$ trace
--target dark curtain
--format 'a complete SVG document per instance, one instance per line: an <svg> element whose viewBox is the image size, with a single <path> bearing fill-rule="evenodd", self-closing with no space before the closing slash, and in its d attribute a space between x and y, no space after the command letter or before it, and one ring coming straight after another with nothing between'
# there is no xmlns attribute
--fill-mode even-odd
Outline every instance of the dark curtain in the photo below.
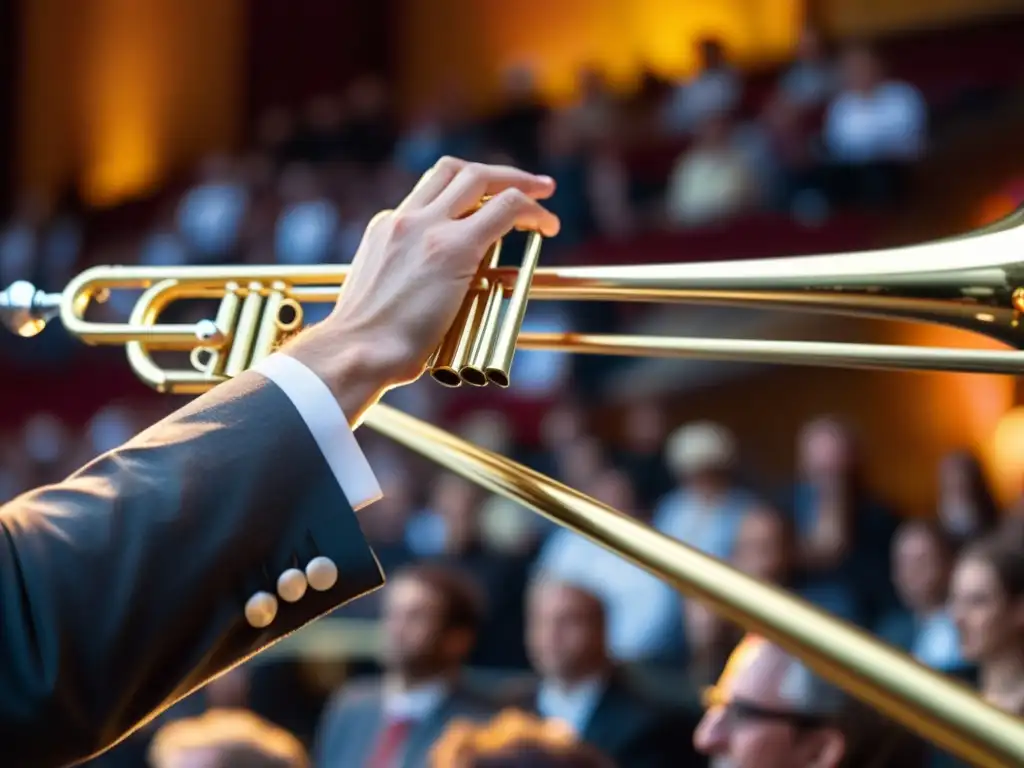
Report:
<svg viewBox="0 0 1024 768"><path fill-rule="evenodd" d="M248 0L247 67L247 113L253 118L269 108L279 106L295 107L317 95L338 92L354 77L368 72L391 77L394 58L391 47L396 36L392 31L392 18L400 3L394 0Z"/></svg>
<svg viewBox="0 0 1024 768"><path fill-rule="evenodd" d="M22 0L0 0L0 216L6 217L15 194L17 146L17 112L19 65L21 50L20 19L20 7Z"/></svg>

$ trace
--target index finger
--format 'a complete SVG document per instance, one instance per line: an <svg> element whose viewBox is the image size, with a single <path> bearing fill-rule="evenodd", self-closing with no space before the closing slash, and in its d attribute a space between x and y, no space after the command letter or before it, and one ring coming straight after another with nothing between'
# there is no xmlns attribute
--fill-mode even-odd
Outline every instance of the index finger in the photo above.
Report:
<svg viewBox="0 0 1024 768"><path fill-rule="evenodd" d="M483 198L495 196L507 189L516 188L532 198L543 199L549 197L555 192L555 181L550 177L531 173L511 166L477 164L473 163L462 168L448 186L439 194L434 203L446 216L457 218L475 209Z"/></svg>

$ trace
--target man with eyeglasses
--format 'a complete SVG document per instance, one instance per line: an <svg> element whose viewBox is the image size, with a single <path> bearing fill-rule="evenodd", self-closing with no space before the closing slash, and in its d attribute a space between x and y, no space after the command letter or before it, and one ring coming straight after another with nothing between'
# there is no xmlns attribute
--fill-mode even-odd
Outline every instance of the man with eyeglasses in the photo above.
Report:
<svg viewBox="0 0 1024 768"><path fill-rule="evenodd" d="M693 736L697 749L712 758L712 765L721 768L840 768L899 766L906 768L920 765L920 743L857 704L841 690L823 680L794 657L760 637L748 636L737 646L717 684L704 695L707 710Z"/></svg>

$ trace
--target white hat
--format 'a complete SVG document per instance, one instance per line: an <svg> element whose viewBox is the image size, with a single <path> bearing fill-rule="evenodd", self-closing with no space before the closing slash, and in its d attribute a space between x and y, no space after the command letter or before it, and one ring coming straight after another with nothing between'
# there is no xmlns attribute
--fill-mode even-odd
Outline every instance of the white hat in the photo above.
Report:
<svg viewBox="0 0 1024 768"><path fill-rule="evenodd" d="M684 475L702 471L725 469L732 465L736 457L735 442L731 432L721 425L708 421L703 421L684 425L673 432L668 439L666 449L666 461L675 472Z"/></svg>

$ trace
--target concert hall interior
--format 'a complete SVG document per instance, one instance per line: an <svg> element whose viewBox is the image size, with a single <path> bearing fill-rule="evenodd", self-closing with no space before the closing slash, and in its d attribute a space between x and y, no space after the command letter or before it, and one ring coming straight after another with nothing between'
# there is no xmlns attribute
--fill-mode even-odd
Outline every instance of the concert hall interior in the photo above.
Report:
<svg viewBox="0 0 1024 768"><path fill-rule="evenodd" d="M88 266L114 264L148 267L347 265L375 213L393 207L441 156L510 164L554 177L561 233L543 242L537 269L711 263L728 275L730 261L854 253L974 236L980 260L994 235L976 232L1024 208L1024 4L1018 0L503 0L87 0L69 14L64 0L0 0L0 290L22 279L55 293ZM381 590L328 615L190 696L88 766L118 768L242 765L393 768L473 766L896 766L938 768L971 764L855 699L691 595L584 537L444 469L379 432L363 426L356 434L386 493L358 516L389 581ZM1002 372L819 365L694 356L621 356L519 348L507 387L442 387L428 375L387 395L384 402L535 470L856 627L1019 719L1024 710L1024 351ZM0 331L0 503L64 476L180 407L187 395L159 394L140 382L120 347L86 345L55 322L33 340ZM626 302L529 300L522 332L832 342L1005 351L1003 340L947 324L719 302ZM293 756L192 764L177 754L200 735L217 750L241 740L292 748ZM1024 246L1004 264L1014 302L1004 334L1024 349ZM138 296L126 290L98 308L103 321L126 322ZM758 662L768 670L739 704L725 690ZM528 235L513 231L500 252L500 267L519 267ZM801 734L837 717L844 750ZM199 301L179 308L174 322L193 323L218 311ZM388 719L394 686L413 724ZM304 306L305 322L322 320L328 304Z"/></svg>

